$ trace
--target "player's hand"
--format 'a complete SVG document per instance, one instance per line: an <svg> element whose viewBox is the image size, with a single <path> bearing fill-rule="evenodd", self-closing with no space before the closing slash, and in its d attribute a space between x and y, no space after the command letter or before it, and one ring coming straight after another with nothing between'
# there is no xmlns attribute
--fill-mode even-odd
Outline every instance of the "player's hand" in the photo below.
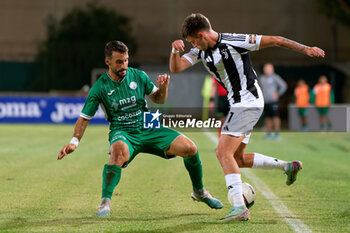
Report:
<svg viewBox="0 0 350 233"><path fill-rule="evenodd" d="M166 74L162 74L164 75L158 75L157 82L157 83L159 87L159 88L164 89L162 88L167 88L169 84L170 80L170 75Z"/></svg>
<svg viewBox="0 0 350 233"><path fill-rule="evenodd" d="M181 40L176 40L172 43L172 47L181 52L185 52L184 51L185 46L183 41Z"/></svg>
<svg viewBox="0 0 350 233"><path fill-rule="evenodd" d="M70 145L65 145L61 150L57 158L57 160L60 160L65 156L71 153L77 148L76 145L72 144L68 144Z"/></svg>
<svg viewBox="0 0 350 233"><path fill-rule="evenodd" d="M321 49L317 47L310 47L306 48L306 54L311 57L320 57L324 58L325 54L325 52Z"/></svg>

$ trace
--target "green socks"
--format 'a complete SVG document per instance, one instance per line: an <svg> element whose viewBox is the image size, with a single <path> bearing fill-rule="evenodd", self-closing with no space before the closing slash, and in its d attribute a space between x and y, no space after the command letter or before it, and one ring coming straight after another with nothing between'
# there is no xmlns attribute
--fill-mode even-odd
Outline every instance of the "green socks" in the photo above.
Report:
<svg viewBox="0 0 350 233"><path fill-rule="evenodd" d="M121 177L121 167L120 167L116 165L111 165L105 164L103 171L102 197L103 198L109 198L111 199L114 189L119 182ZM184 164L186 168L189 173L192 183L193 188L197 190L202 189L203 187L202 176L202 168L201 161L199 157L199 153L197 152L195 156L184 158Z"/></svg>
<svg viewBox="0 0 350 233"><path fill-rule="evenodd" d="M111 165L105 164L103 172L103 176L102 193L102 198L107 198L111 199L114 189L119 182L121 177L121 167L120 167L116 165Z"/></svg>
<svg viewBox="0 0 350 233"><path fill-rule="evenodd" d="M199 153L197 150L197 152L194 156L190 157L183 158L184 162L184 164L190 176L192 183L193 188L197 190L201 189L203 188L202 173L202 168L201 161L199 157Z"/></svg>

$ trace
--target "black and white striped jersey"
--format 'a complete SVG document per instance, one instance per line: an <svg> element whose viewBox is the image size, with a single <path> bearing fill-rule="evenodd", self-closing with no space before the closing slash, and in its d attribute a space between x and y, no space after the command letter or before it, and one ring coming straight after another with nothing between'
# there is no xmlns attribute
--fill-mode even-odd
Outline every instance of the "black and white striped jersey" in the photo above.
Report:
<svg viewBox="0 0 350 233"><path fill-rule="evenodd" d="M261 35L236 34L228 33L219 33L219 38L214 48L209 48L205 51L200 50L197 48L193 48L187 53L183 55L193 66L201 60L205 67L227 91L227 97L231 106L236 103L246 103L259 98L260 88L257 82L257 76L252 66L249 51L253 51L258 50L260 45Z"/></svg>

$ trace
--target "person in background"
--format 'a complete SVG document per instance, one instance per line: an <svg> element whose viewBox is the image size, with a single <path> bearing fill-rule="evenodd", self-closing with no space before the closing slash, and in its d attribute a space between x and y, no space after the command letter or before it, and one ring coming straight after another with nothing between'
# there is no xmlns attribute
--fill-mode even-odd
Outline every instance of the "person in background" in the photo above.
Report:
<svg viewBox="0 0 350 233"><path fill-rule="evenodd" d="M301 131L305 132L308 131L307 120L307 109L309 105L310 99L309 88L304 79L300 79L297 84L297 86L294 91L295 99L296 106L298 107L298 114L300 118L301 122Z"/></svg>
<svg viewBox="0 0 350 233"><path fill-rule="evenodd" d="M272 126L274 126L275 135L272 137L277 140L279 139L279 134L281 122L279 115L278 107L279 97L285 93L287 89L287 84L279 75L274 72L274 66L270 63L264 64L263 71L264 75L261 75L258 80L262 90L265 102L264 109L265 124L266 134L265 139L272 139L271 130L272 132Z"/></svg>
<svg viewBox="0 0 350 233"><path fill-rule="evenodd" d="M326 122L329 131L332 127L332 124L329 115L329 109L330 105L334 103L334 95L332 91L331 85L328 83L328 79L325 75L321 75L319 78L318 83L314 86L313 91L313 92L315 96L315 105L319 114L320 128L322 131L326 130L325 126Z"/></svg>

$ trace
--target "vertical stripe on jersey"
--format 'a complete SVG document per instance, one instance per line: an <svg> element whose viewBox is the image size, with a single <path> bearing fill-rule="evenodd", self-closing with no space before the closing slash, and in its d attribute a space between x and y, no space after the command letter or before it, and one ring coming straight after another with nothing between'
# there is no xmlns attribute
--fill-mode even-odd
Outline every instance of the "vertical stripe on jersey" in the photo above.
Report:
<svg viewBox="0 0 350 233"><path fill-rule="evenodd" d="M226 44L220 44L218 47L220 52L225 69L232 87L233 95L234 102L237 103L241 102L240 90L242 90L239 74L235 63L229 50Z"/></svg>
<svg viewBox="0 0 350 233"><path fill-rule="evenodd" d="M222 80L219 74L215 65L214 64L214 59L211 50L206 50L204 56L205 61L207 66L210 70L212 72L216 75L214 76L221 86L224 87L227 92L228 92L226 88L226 87L222 81Z"/></svg>
<svg viewBox="0 0 350 233"><path fill-rule="evenodd" d="M254 84L257 77L252 67L251 62L250 56L247 49L242 48L230 45L239 53L240 53L243 64L243 70L247 80L247 87L246 89L250 92L257 98L259 98L259 96L256 88Z"/></svg>
<svg viewBox="0 0 350 233"><path fill-rule="evenodd" d="M244 69L244 73L246 77L247 81L247 90L253 94L256 98L260 98L259 97L256 86L255 85L255 81L257 78L255 73L252 68L250 57L249 53L243 53L245 54L241 54L241 56L243 63Z"/></svg>

